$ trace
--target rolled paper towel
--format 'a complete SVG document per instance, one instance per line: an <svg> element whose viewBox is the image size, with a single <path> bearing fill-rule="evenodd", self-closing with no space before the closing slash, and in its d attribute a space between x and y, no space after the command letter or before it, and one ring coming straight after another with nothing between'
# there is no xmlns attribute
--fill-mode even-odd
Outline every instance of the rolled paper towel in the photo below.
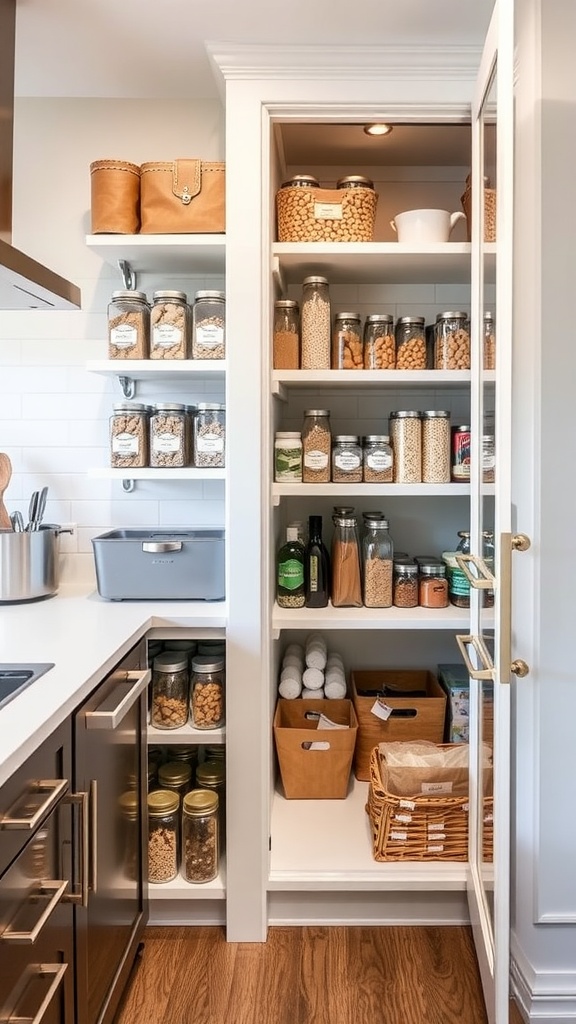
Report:
<svg viewBox="0 0 576 1024"><path fill-rule="evenodd" d="M344 699L346 696L346 683L344 679L339 679L333 676L330 680L326 680L324 688L325 695L327 699Z"/></svg>
<svg viewBox="0 0 576 1024"><path fill-rule="evenodd" d="M316 668L307 668L304 672L302 678L304 688L317 690L323 687L324 683L324 673L320 670Z"/></svg>
<svg viewBox="0 0 576 1024"><path fill-rule="evenodd" d="M294 654L304 660L304 648L301 644L295 643L290 643L286 648L284 655Z"/></svg>
<svg viewBox="0 0 576 1024"><path fill-rule="evenodd" d="M343 670L344 666L344 663L341 655L336 652L331 651L327 657L327 666L325 667L340 666Z"/></svg>
<svg viewBox="0 0 576 1024"><path fill-rule="evenodd" d="M290 655L285 655L282 664L282 668L289 667L295 667L299 672L303 672L305 666L304 659L295 654L288 654Z"/></svg>
<svg viewBox="0 0 576 1024"><path fill-rule="evenodd" d="M286 678L281 680L278 689L279 695L286 699L295 699L299 697L302 691L302 683L292 678Z"/></svg>
<svg viewBox="0 0 576 1024"><path fill-rule="evenodd" d="M323 670L325 668L327 661L327 649L325 643L315 642L307 644L305 658L307 667Z"/></svg>
<svg viewBox="0 0 576 1024"><path fill-rule="evenodd" d="M322 687L320 690L317 690L304 688L301 695L303 699L322 699L324 696L324 691Z"/></svg>

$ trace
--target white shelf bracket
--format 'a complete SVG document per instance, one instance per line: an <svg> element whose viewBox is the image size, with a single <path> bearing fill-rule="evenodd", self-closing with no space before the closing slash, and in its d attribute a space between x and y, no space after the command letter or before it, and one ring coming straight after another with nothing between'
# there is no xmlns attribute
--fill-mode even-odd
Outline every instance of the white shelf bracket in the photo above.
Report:
<svg viewBox="0 0 576 1024"><path fill-rule="evenodd" d="M130 399L134 398L136 391L135 379L125 375L119 375L118 380L123 394L125 398Z"/></svg>
<svg viewBox="0 0 576 1024"><path fill-rule="evenodd" d="M288 399L287 389L286 389L285 385L277 381L272 381L271 392L273 396L278 398L281 401L286 402Z"/></svg>
<svg viewBox="0 0 576 1024"><path fill-rule="evenodd" d="M285 296L286 290L285 282L280 265L279 256L272 256L272 276L276 292L276 297L280 298Z"/></svg>
<svg viewBox="0 0 576 1024"><path fill-rule="evenodd" d="M123 490L127 493L132 493L135 488L135 483L134 479L122 479L122 486Z"/></svg>
<svg viewBox="0 0 576 1024"><path fill-rule="evenodd" d="M125 289L130 290L135 290L137 285L137 277L136 273L132 268L129 262L125 260L118 260L117 264L120 271Z"/></svg>

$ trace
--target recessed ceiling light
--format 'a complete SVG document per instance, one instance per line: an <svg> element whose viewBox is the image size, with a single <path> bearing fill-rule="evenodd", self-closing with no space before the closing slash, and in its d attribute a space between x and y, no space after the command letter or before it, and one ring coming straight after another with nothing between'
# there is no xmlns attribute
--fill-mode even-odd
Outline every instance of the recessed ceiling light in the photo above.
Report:
<svg viewBox="0 0 576 1024"><path fill-rule="evenodd" d="M368 124L363 127L363 131L368 135L375 136L383 136L389 134L392 130L392 126L385 123L371 123L373 124Z"/></svg>

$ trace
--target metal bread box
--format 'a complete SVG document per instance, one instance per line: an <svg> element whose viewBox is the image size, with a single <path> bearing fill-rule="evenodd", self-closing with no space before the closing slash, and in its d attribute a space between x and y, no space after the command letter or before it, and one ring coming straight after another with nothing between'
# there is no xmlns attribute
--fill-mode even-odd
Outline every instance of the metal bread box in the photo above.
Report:
<svg viewBox="0 0 576 1024"><path fill-rule="evenodd" d="M157 599L176 600L222 600L225 596L225 557L224 530L209 528L179 529L163 529L152 530L132 529L115 529L92 539L94 553L98 592L104 598L111 600Z"/></svg>

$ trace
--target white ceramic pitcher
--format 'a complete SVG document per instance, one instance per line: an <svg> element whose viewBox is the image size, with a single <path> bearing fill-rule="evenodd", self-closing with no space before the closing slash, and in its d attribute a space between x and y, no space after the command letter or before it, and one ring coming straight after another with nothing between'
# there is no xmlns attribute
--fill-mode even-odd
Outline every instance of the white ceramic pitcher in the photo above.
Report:
<svg viewBox="0 0 576 1024"><path fill-rule="evenodd" d="M394 219L390 221L393 230L397 233L399 242L429 243L448 242L451 231L458 221L465 218L465 214L460 211L451 213L441 209L415 209L396 214Z"/></svg>

